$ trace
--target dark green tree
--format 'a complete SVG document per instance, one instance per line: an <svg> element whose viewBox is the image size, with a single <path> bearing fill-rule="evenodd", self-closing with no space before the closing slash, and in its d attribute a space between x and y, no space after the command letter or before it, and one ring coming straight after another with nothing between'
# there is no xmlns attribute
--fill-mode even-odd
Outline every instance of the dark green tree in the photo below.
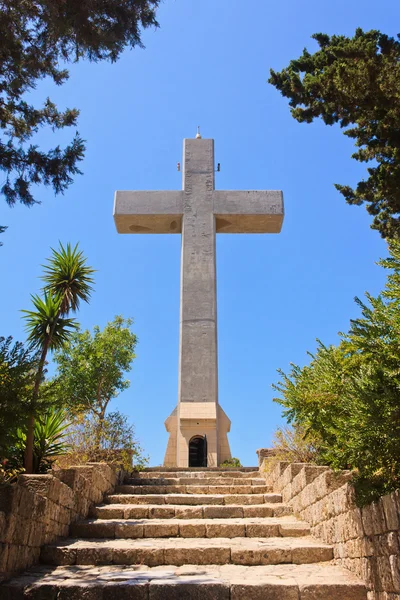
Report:
<svg viewBox="0 0 400 600"><path fill-rule="evenodd" d="M347 185L335 185L349 204L359 205L366 203L368 212L373 216L372 228L377 229L384 238L400 237L400 41L375 30L365 32L358 28L353 38L319 33L312 36L318 43L320 49L312 55L305 49L299 58L290 62L288 67L279 72L272 70L269 82L277 88L290 102L292 116L300 122L310 123L319 116L328 126L337 123L344 129L345 135L355 140L355 146L359 149L351 156L360 162L373 163L367 168L368 178L359 182L354 189Z"/></svg>
<svg viewBox="0 0 400 600"><path fill-rule="evenodd" d="M76 126L79 112L76 108L62 111L48 98L42 106L36 107L29 103L29 94L41 79L48 77L57 85L62 85L69 77L67 64L85 59L94 62L103 60L116 61L125 48L142 47L141 29L158 25L154 14L160 0L50 0L0 0L0 170L4 172L6 179L0 190L11 207L18 201L28 206L38 202L32 194L32 184L51 186L56 194L63 193L72 181L72 177L80 172L78 165L84 154L84 143L78 133L65 148L56 147L49 150L42 150L32 142L32 138L42 126L48 126L53 130Z"/></svg>
<svg viewBox="0 0 400 600"><path fill-rule="evenodd" d="M13 342L12 337L0 337L0 458L8 458L8 450L15 441L18 427L25 426L27 412L31 397L39 361L39 353L30 351L20 342Z"/></svg>

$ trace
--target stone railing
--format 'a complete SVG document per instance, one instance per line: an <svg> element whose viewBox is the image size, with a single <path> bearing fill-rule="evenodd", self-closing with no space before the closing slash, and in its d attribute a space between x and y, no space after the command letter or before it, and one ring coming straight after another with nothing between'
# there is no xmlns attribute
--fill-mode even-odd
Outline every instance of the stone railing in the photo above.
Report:
<svg viewBox="0 0 400 600"><path fill-rule="evenodd" d="M368 590L368 600L400 600L400 494L396 491L362 508L356 507L354 487L351 483L352 473L348 472L335 473L328 467L299 463L276 462L273 458L266 458L260 469L268 484L277 492L282 493L283 501L292 506L295 515L310 524L312 535L334 546L334 561L355 573L366 583Z"/></svg>
<svg viewBox="0 0 400 600"><path fill-rule="evenodd" d="M0 487L0 581L19 571L23 570L38 561L42 545L49 543L62 536L68 536L70 524L79 518L87 516L91 506L102 501L105 494L113 491L117 483L121 482L123 475L121 471L104 463L88 463L88 464L55 471L51 474L37 475L20 475L16 483Z"/></svg>

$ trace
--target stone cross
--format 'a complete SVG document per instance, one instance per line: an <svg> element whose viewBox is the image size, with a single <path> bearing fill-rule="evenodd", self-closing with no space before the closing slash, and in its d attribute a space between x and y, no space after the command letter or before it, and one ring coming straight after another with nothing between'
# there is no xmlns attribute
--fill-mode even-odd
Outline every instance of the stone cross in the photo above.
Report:
<svg viewBox="0 0 400 600"><path fill-rule="evenodd" d="M207 435L207 467L216 466L231 457L227 435L230 428L230 421L218 404L217 335L216 268L216 233L279 233L283 222L283 196L281 191L215 191L214 139L201 139L198 133L197 139L185 139L183 150L183 191L118 191L115 195L114 217L118 233L182 233L179 374L178 406L165 423L170 434L164 466L202 466L203 439Z"/></svg>

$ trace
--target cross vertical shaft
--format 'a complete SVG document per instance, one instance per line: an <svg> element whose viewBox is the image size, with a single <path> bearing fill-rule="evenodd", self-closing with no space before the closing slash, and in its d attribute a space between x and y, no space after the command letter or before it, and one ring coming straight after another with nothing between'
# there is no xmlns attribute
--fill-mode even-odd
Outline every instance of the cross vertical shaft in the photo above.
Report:
<svg viewBox="0 0 400 600"><path fill-rule="evenodd" d="M216 245L215 218L213 212L214 168L214 144L212 139L185 139L184 144L182 249L181 258L181 302L178 423L185 413L189 418L191 412L196 415L189 405L181 409L183 403L196 403L196 414L201 418L201 408L197 403L212 403L216 406L212 412L216 418L218 398L217 370L217 325L216 294ZM187 455L187 443L180 443L178 434L178 465L183 460L181 454ZM217 438L209 435L209 445L217 450Z"/></svg>

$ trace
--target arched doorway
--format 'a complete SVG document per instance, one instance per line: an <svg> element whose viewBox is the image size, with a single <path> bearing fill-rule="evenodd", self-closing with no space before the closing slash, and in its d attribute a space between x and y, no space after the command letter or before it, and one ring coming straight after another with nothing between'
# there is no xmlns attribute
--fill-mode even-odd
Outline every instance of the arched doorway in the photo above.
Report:
<svg viewBox="0 0 400 600"><path fill-rule="evenodd" d="M207 467L207 441L206 436L194 436L189 443L189 467Z"/></svg>

